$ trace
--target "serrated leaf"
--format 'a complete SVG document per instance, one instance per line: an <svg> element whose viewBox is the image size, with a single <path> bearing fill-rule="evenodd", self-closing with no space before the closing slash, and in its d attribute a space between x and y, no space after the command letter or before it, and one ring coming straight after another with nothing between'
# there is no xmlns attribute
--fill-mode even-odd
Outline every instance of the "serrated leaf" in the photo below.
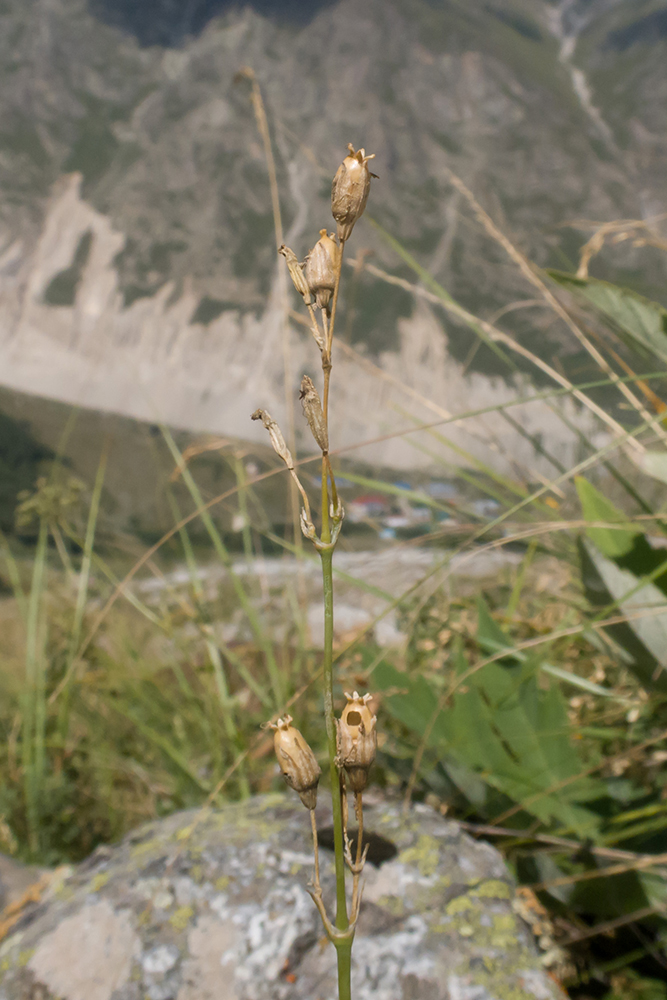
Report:
<svg viewBox="0 0 667 1000"><path fill-rule="evenodd" d="M570 739L566 706L556 684L545 691L536 683L534 671L526 678L521 670L492 663L470 677L465 688L457 690L450 706L440 712L432 729L428 744L475 773L488 785L504 794L546 824L555 822L582 835L594 834L598 826L598 818L578 803L600 795L597 783L588 778L569 782L585 769ZM423 676L414 676L383 663L373 672L373 686L386 692L384 704L387 711L414 733L417 741L421 740L437 703L437 694ZM493 637L494 644L509 641L486 621L487 637Z"/></svg>

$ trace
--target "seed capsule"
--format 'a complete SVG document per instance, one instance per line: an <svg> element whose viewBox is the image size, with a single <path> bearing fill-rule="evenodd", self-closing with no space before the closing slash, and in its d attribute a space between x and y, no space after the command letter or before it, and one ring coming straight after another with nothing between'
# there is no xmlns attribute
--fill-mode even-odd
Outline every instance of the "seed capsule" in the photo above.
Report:
<svg viewBox="0 0 667 1000"><path fill-rule="evenodd" d="M299 263L295 253L290 248L283 244L279 248L278 252L285 257L290 276L296 289L303 297L305 304L309 305L311 301L311 295L303 271L303 265Z"/></svg>
<svg viewBox="0 0 667 1000"><path fill-rule="evenodd" d="M354 792L361 792L366 787L369 771L375 759L377 740L376 726L377 718L371 714L368 704L372 696L368 693L361 698L356 691L351 695L345 691L347 703L340 718L337 722L337 741L338 761L346 770L350 786Z"/></svg>
<svg viewBox="0 0 667 1000"><path fill-rule="evenodd" d="M334 290L339 248L333 238L333 234L328 235L324 228L320 232L320 239L307 256L305 264L305 278L311 294L315 297L317 307L321 309L327 308Z"/></svg>
<svg viewBox="0 0 667 1000"><path fill-rule="evenodd" d="M320 399L314 384L308 375L304 375L302 379L300 396L304 413L314 438L324 454L328 454L329 445L327 428Z"/></svg>
<svg viewBox="0 0 667 1000"><path fill-rule="evenodd" d="M363 148L355 151L352 144L348 144L349 153L338 169L332 183L332 214L338 225L338 239L344 243L349 237L356 222L364 212L370 189L371 175L367 164L370 159L374 158L375 154L366 155Z"/></svg>
<svg viewBox="0 0 667 1000"><path fill-rule="evenodd" d="M251 420L256 420L261 419L264 426L269 432L271 443L274 450L285 463L289 470L294 470L294 462L290 451L285 442L283 435L276 421L272 418L268 412L262 409L257 409L251 416Z"/></svg>
<svg viewBox="0 0 667 1000"><path fill-rule="evenodd" d="M320 768L311 749L299 730L292 726L292 717L288 715L278 720L276 724L268 724L274 731L274 746L279 765L286 783L298 793L304 805L310 810L315 809L317 798L317 788L321 772Z"/></svg>

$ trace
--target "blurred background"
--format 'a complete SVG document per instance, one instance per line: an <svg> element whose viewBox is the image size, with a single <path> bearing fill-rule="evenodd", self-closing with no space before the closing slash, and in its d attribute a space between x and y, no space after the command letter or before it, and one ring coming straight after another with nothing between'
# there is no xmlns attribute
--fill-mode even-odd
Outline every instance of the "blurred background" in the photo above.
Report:
<svg viewBox="0 0 667 1000"><path fill-rule="evenodd" d="M538 924L544 961L573 996L667 998L667 773L666 373L667 357L667 4L662 0L261 0L0 0L0 852L41 865L76 861L144 820L183 808L281 787L261 722L288 708L320 754L325 754L317 686L323 627L318 563L295 529L295 498L253 410L263 406L279 421L315 498L319 471L297 396L302 374L318 378L319 356L276 247L285 241L302 260L330 219L330 184L349 143L375 154L371 200L346 249L332 380L331 443L347 515L336 558L336 651L339 688L377 691L382 733L376 780L390 794L428 801L503 848Z"/></svg>

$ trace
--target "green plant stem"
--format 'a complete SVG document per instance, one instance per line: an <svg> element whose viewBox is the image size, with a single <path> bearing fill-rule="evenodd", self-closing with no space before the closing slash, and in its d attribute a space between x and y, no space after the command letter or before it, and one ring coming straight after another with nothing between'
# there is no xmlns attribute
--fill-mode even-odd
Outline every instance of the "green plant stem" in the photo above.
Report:
<svg viewBox="0 0 667 1000"><path fill-rule="evenodd" d="M238 500L239 512L243 520L242 535L245 559L250 563L253 557L252 542L248 512L246 492L247 488L246 482L245 469L242 457L237 454L233 455L233 466L238 489ZM298 523L298 511L297 513L297 525Z"/></svg>
<svg viewBox="0 0 667 1000"><path fill-rule="evenodd" d="M336 761L337 748L333 696L333 584L332 549L326 549L320 552L322 562L324 601L324 636L323 681L325 719L329 758L333 821L336 886L336 909L335 926L340 931L346 931L349 927L346 896L343 828L339 773ZM337 954L339 1000L351 1000L351 959L352 937L334 942ZM329 543L331 537L329 516L326 459L322 461L322 542Z"/></svg>
<svg viewBox="0 0 667 1000"><path fill-rule="evenodd" d="M40 811L44 766L44 724L45 718L44 693L44 652L40 645L40 625L47 557L48 527L46 521L41 519L28 606L24 700L23 716L22 751L29 848L33 858L38 856L40 844Z"/></svg>
<svg viewBox="0 0 667 1000"><path fill-rule="evenodd" d="M337 953L338 975L338 990L339 1000L351 1000L351 963L352 937L336 944Z"/></svg>

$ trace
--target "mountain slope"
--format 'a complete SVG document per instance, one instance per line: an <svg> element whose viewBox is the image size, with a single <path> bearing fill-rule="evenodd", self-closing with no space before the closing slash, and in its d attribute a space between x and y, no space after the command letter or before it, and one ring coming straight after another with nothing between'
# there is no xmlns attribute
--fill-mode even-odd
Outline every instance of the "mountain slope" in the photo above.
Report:
<svg viewBox="0 0 667 1000"><path fill-rule="evenodd" d="M368 214L402 243L461 301L486 315L513 301L530 297L516 269L471 219L448 180L448 168L461 175L500 225L540 264L573 265L581 235L562 225L575 218L637 217L666 208L667 183L658 169L660 104L648 91L664 78L665 41L655 33L648 42L634 24L667 8L647 1L638 19L635 0L596 2L371 0L321 5L308 21L273 21L251 7L225 10L173 49L154 46L97 18L83 0L5 0L0 11L0 356L5 384L149 417L159 414L174 423L244 434L246 407L282 404L282 323L267 170L252 114L247 83L236 81L239 68L252 65L263 88L275 151L287 242L302 256L329 218L328 184L349 140L376 153L377 174ZM364 274L353 314L340 317L349 338L372 352L382 369L409 372L412 383L450 401L488 399L489 378L501 374L496 357L482 348L472 362L478 383L465 383L462 366L474 343L469 331L448 326L445 344L429 309ZM506 319L513 332L547 357L568 345L544 312L520 310ZM354 252L369 248L384 267L408 275L367 219L355 231ZM372 435L397 419L378 415L370 405L353 419L339 412L344 439ZM664 283L664 266L658 257L627 255L622 263L645 289ZM313 364L310 348L293 334L293 379ZM423 359L406 356L415 341L424 344ZM607 94L622 89L626 112ZM410 449L402 445L392 460L405 462ZM608 77L619 64L627 68L612 83ZM619 263L618 255L600 263L603 270ZM590 108L577 84L590 88ZM497 382L498 398L513 389Z"/></svg>

